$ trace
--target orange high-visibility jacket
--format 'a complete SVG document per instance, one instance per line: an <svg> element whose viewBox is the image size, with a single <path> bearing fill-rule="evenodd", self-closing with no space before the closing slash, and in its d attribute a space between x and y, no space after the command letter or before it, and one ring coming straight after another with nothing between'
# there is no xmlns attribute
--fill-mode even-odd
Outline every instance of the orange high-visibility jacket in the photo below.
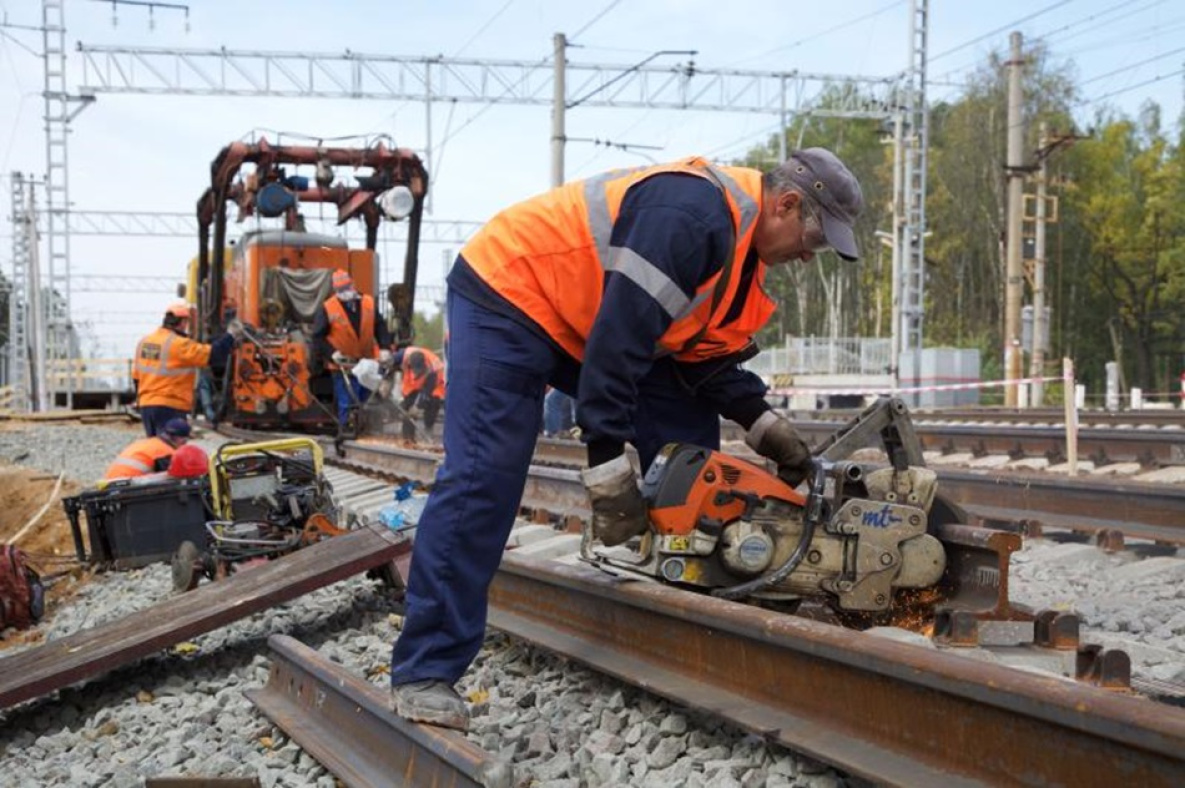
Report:
<svg viewBox="0 0 1185 788"><path fill-rule="evenodd" d="M142 476L162 469L156 467L156 463L163 458L171 458L175 449L159 437L151 437L134 441L123 450L107 469L104 478L108 480Z"/></svg>
<svg viewBox="0 0 1185 788"><path fill-rule="evenodd" d="M370 358L378 358L379 350L374 340L375 312L373 297L367 295L361 295L361 315L359 333L356 333L341 302L335 295L325 300L324 305L329 323L329 330L326 339L333 348L342 354L353 359Z"/></svg>
<svg viewBox="0 0 1185 788"><path fill-rule="evenodd" d="M187 411L192 408L194 387L197 371L208 364L212 346L190 339L162 326L138 342L133 367L133 377L138 383L138 407L161 406Z"/></svg>
<svg viewBox="0 0 1185 788"><path fill-rule="evenodd" d="M405 349L401 365L402 375L401 393L405 398L418 391L422 388L430 372L434 371L437 373L435 386L428 396L440 399L445 397L445 371L443 361L433 352L424 348L414 347L409 347ZM422 375L416 375L411 366L410 360L414 353L421 353L427 365Z"/></svg>
<svg viewBox="0 0 1185 788"><path fill-rule="evenodd" d="M514 206L495 216L462 250L461 255L482 280L531 318L574 358L582 361L586 342L601 305L604 275L617 270L645 289L673 318L654 351L656 356L672 354L679 360L694 361L731 354L745 347L777 308L762 288L767 266L760 264L747 293L738 294L744 260L748 254L762 199L761 172L749 168L717 167L698 157L667 165L616 171L568 184ZM735 241L731 257L688 298L654 265L631 250L610 247L611 234L627 189L642 180L666 172L686 173L706 178L721 189L734 219ZM745 299L739 318L721 326L732 302L740 295Z"/></svg>

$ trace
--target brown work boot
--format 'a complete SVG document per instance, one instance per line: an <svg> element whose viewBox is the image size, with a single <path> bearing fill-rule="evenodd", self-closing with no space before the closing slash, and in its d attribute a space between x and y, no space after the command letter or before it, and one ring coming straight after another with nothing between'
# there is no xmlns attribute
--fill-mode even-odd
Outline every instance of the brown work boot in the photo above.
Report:
<svg viewBox="0 0 1185 788"><path fill-rule="evenodd" d="M409 720L463 731L467 731L469 726L469 713L464 701L452 686L444 681L430 679L393 686L391 692L393 709L395 713Z"/></svg>

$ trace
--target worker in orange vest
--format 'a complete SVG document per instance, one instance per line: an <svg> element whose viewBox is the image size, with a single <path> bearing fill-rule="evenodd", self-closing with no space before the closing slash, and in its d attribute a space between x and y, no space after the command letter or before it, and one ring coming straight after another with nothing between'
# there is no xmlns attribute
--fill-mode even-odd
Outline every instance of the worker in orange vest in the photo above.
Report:
<svg viewBox="0 0 1185 788"><path fill-rule="evenodd" d="M394 711L412 720L459 728L468 725L468 710L453 686L481 647L485 631L488 590L517 514L542 416L541 400L548 384L577 398L576 416L589 456L583 480L590 496L592 533L606 545L623 543L649 529L647 510L624 446L633 444L644 471L668 441L719 448L721 416L743 426L749 447L775 462L782 480L797 486L810 470L811 453L788 419L770 408L763 381L740 364L757 353L754 338L777 308L762 286L771 267L810 259L827 248L852 261L858 253L853 226L864 205L859 183L843 163L828 150L813 148L794 152L770 172L713 164L702 158L616 171L558 187L497 214L464 246L448 277L449 377L443 440L445 455L416 531L404 623L392 654L391 680Z"/></svg>
<svg viewBox="0 0 1185 788"><path fill-rule="evenodd" d="M136 387L137 403L146 433L150 437L157 435L170 420L187 417L193 406L195 383L198 371L210 365L223 366L237 337L241 336L242 328L238 321L232 321L226 332L209 345L188 337L192 314L190 305L180 300L167 308L160 327L139 341L133 363L132 376Z"/></svg>
<svg viewBox="0 0 1185 788"><path fill-rule="evenodd" d="M401 368L401 409L407 417L403 426L403 436L408 439L414 439L414 425L411 421L421 413L425 429L430 432L443 405L446 389L446 378L444 364L436 354L425 348L410 346L395 353L392 361Z"/></svg>
<svg viewBox="0 0 1185 788"><path fill-rule="evenodd" d="M167 470L176 450L187 443L191 433L190 427L185 418L173 418L167 422L155 436L139 439L125 447L107 469L104 478L108 480L137 477Z"/></svg>
<svg viewBox="0 0 1185 788"><path fill-rule="evenodd" d="M333 272L331 280L334 293L317 309L314 318L312 334L318 356L329 359L324 365L333 374L334 394L339 423L345 426L350 406L364 404L370 393L348 369L349 365L361 359L370 358L386 361L390 359L389 351L385 350L386 340L385 322L377 315L374 299L369 295L359 294L349 273L341 268Z"/></svg>

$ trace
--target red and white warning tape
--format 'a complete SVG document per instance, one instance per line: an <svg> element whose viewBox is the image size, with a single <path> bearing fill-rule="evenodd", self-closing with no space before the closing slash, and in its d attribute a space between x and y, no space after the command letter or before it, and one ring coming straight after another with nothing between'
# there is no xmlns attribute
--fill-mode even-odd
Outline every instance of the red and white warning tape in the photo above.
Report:
<svg viewBox="0 0 1185 788"><path fill-rule="evenodd" d="M923 392L964 390L999 387L1009 385L1043 382L1064 382L1064 377L1037 377L1012 380L979 381L970 383L948 384L914 387L861 387L839 388L800 386L770 388L767 395L782 396L792 396L797 394L858 395L903 394Z"/></svg>

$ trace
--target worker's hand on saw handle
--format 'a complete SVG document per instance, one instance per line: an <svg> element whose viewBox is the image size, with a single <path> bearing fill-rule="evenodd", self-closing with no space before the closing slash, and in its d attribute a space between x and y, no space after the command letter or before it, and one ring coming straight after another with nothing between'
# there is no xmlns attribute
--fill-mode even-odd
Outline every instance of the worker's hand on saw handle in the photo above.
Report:
<svg viewBox="0 0 1185 788"><path fill-rule="evenodd" d="M622 455L610 461L581 472L582 479L589 494L592 507L592 526L594 535L607 546L622 544L632 537L644 533L649 525L645 502L639 489L637 476L626 456Z"/></svg>
<svg viewBox="0 0 1185 788"><path fill-rule="evenodd" d="M776 463L778 477L793 487L797 487L808 475L812 469L810 449L797 433L790 421L773 410L768 410L753 423L746 436L746 444L760 454Z"/></svg>

